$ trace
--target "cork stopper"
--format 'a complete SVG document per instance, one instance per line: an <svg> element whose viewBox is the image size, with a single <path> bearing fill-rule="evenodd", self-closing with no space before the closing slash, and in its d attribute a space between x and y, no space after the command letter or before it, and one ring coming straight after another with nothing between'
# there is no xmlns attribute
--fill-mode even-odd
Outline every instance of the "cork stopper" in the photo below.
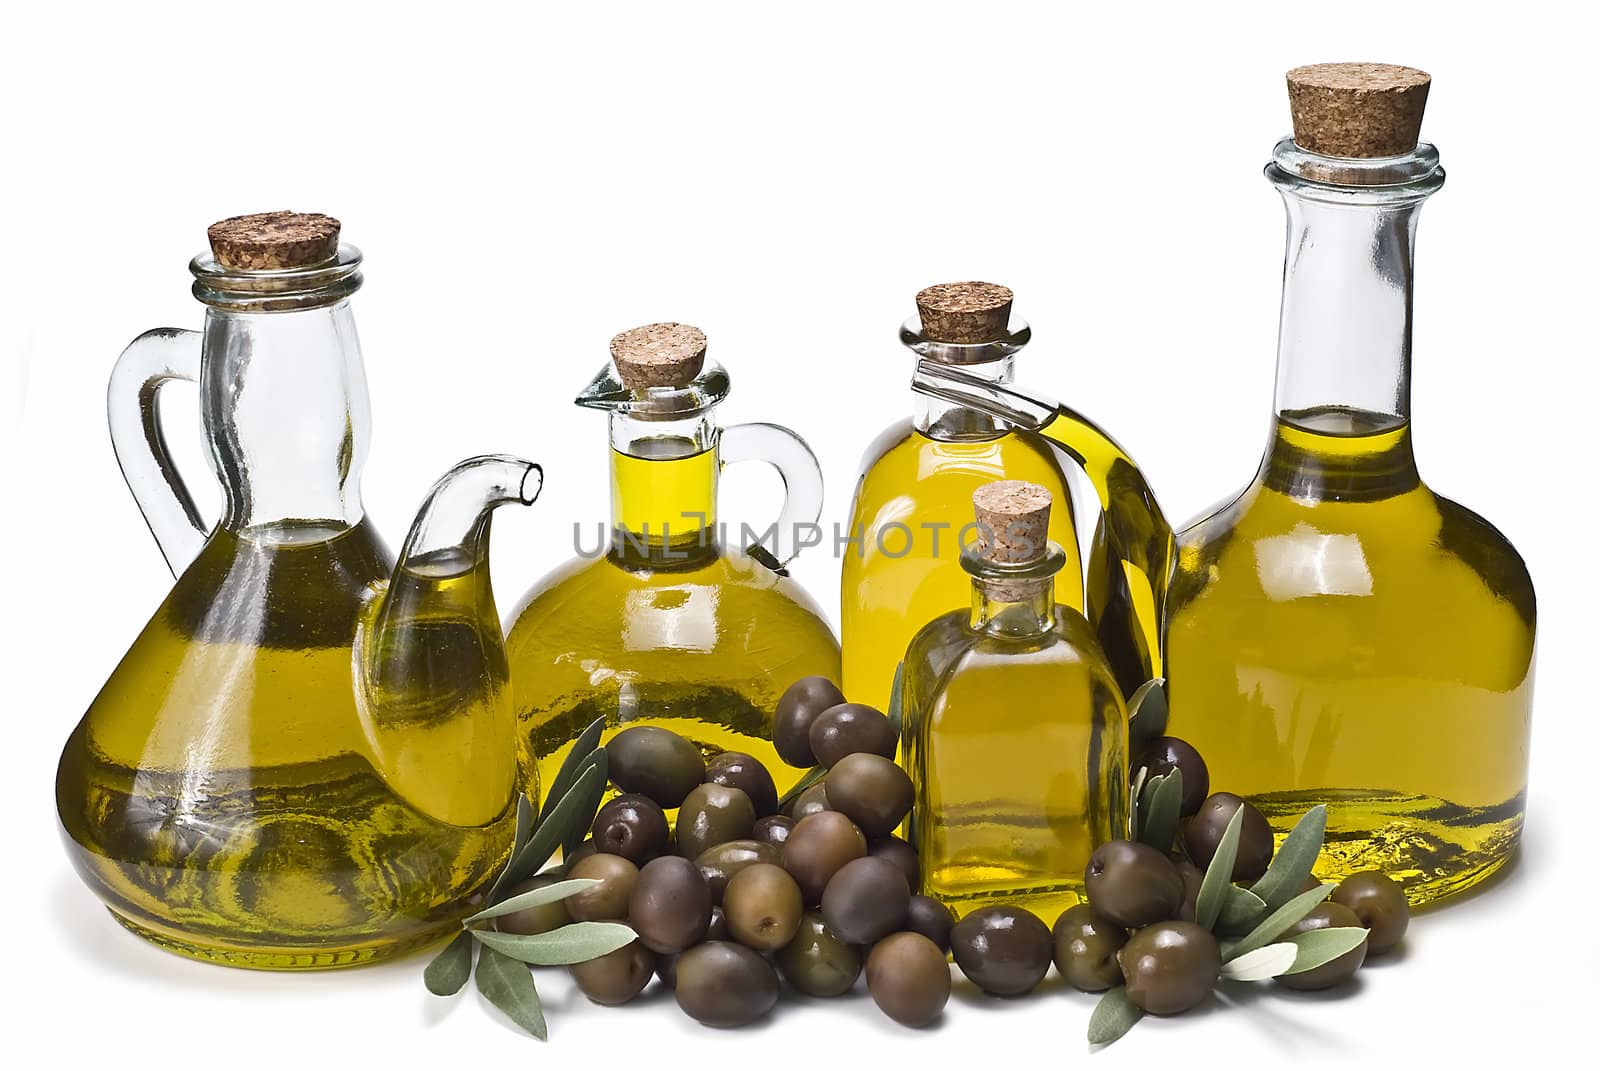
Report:
<svg viewBox="0 0 1600 1071"><path fill-rule="evenodd" d="M1346 158L1370 158L1396 156L1412 152L1416 148L1431 78L1427 73L1408 67L1370 63L1331 63L1299 67L1286 73L1296 145L1318 155Z"/></svg>
<svg viewBox="0 0 1600 1071"><path fill-rule="evenodd" d="M339 220L323 214L277 211L231 217L212 224L207 231L213 254L223 268L235 271L273 271L308 267L325 262L336 256L341 225Z"/></svg>
<svg viewBox="0 0 1600 1071"><path fill-rule="evenodd" d="M689 325L669 322L645 325L621 332L610 340L610 353L623 384L631 390L653 387L683 388L689 385L699 374L703 366L707 343L706 337L700 329Z"/></svg>
<svg viewBox="0 0 1600 1071"><path fill-rule="evenodd" d="M1007 564L1024 564L1044 558L1048 548L1048 528L1052 499L1050 492L1042 486L1018 480L1003 480L986 484L973 492L973 502L980 533L979 547L981 555L989 561Z"/></svg>
<svg viewBox="0 0 1600 1071"><path fill-rule="evenodd" d="M923 336L930 341L954 344L979 344L1004 339L1012 308L1013 294L1009 288L996 284L974 281L932 285L916 294L916 299Z"/></svg>

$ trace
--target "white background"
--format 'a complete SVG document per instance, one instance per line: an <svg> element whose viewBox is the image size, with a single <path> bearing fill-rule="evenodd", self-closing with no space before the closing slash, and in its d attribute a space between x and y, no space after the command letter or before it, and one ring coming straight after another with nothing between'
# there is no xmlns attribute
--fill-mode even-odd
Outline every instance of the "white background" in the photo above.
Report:
<svg viewBox="0 0 1600 1071"><path fill-rule="evenodd" d="M1281 73L1306 61L1373 59L1421 66L1436 76L1423 135L1440 146L1451 179L1421 217L1415 330L1417 453L1428 481L1495 521L1525 554L1539 588L1541 646L1528 832L1521 865L1489 892L1416 920L1406 946L1337 998L1276 993L1137 1028L1095 1065L1148 1061L1463 1066L1575 1044L1594 1003L1593 604L1594 173L1592 31L1561 10L1525 1L1482 19L1460 5L1144 5L1088 14L1014 4L831 4L562 5L561 12L290 3L136 6L12 5L1 23L0 456L4 456L5 897L9 917L5 1049L42 1059L255 1067L359 1058L400 1067L607 1056L607 1066L805 1066L845 1058L962 1067L1001 1060L1076 1065L1092 999L1051 984L1029 1001L993 1002L960 985L941 1028L914 1035L883 1020L867 1000L785 1005L763 1026L727 1034L696 1027L660 995L616 1012L589 1006L557 971L542 974L554 1039L544 1051L468 994L442 1002L423 992L420 960L318 977L253 974L184 962L127 937L72 875L57 840L51 786L59 745L171 582L115 467L103 419L103 383L118 350L147 326L199 324L185 267L216 217L282 207L335 213L367 256L367 287L356 300L376 418L365 498L393 544L428 484L457 458L494 449L523 453L547 464L545 497L496 521L494 558L502 609L568 551L570 518L605 515L604 421L569 405L619 329L662 318L701 324L736 384L725 418L787 423L811 440L829 480L825 520L843 520L858 456L881 427L907 413L909 361L894 334L921 285L971 277L1008 283L1036 334L1018 377L1095 415L1139 457L1175 520L1191 516L1250 478L1267 432L1282 252L1282 208L1259 170L1289 124ZM764 521L776 506L774 482L759 468L727 477L727 513ZM211 502L189 398L169 408L203 501ZM837 562L813 550L796 572L826 606L836 606Z"/></svg>

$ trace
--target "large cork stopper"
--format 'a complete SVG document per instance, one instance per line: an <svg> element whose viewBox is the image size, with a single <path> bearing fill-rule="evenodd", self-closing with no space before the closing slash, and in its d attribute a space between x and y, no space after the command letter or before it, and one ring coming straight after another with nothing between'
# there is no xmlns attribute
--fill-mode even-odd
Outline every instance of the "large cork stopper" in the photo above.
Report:
<svg viewBox="0 0 1600 1071"><path fill-rule="evenodd" d="M1331 157L1368 158L1395 156L1412 152L1416 148L1431 78L1427 73L1408 67L1370 63L1332 63L1300 67L1286 73L1296 144L1310 152Z"/></svg>
<svg viewBox="0 0 1600 1071"><path fill-rule="evenodd" d="M631 390L655 387L680 388L688 386L699 374L703 366L707 343L705 334L697 327L676 323L656 323L633 328L618 334L610 341L610 353L623 384Z"/></svg>
<svg viewBox="0 0 1600 1071"><path fill-rule="evenodd" d="M1020 480L1006 480L988 483L973 492L973 502L980 535L978 546L981 555L989 561L1007 564L1024 564L1044 558L1048 548L1048 528L1052 499L1050 492L1042 486Z"/></svg>
<svg viewBox="0 0 1600 1071"><path fill-rule="evenodd" d="M1013 300L1013 293L1008 287L985 282L970 281L935 285L920 291L916 297L923 337L930 341L954 344L979 344L1005 339Z"/></svg>
<svg viewBox="0 0 1600 1071"><path fill-rule="evenodd" d="M234 271L273 271L309 267L329 261L336 256L341 225L339 220L323 214L277 211L231 217L212 224L207 233L214 256L223 268Z"/></svg>

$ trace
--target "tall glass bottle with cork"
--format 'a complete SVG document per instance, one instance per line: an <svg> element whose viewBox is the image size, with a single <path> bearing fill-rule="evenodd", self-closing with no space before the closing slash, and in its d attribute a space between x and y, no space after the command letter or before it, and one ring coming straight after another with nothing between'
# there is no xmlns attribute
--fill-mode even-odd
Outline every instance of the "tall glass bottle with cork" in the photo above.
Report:
<svg viewBox="0 0 1600 1071"><path fill-rule="evenodd" d="M1424 485L1413 458L1410 406L1413 241L1419 207L1445 180L1436 150L1417 140L1430 79L1418 70L1379 64L1328 64L1296 69L1287 75L1295 135L1278 143L1265 173L1287 204L1288 228L1273 427L1260 470L1243 492L1181 532L1166 625L1172 732L1196 744L1209 762L1214 783L1249 796L1282 833L1314 802L1329 806L1328 836L1317 874L1326 879L1374 867L1405 883L1412 902L1425 902L1469 888L1499 868L1515 849L1522 828L1534 666L1536 596L1518 552L1487 521Z"/></svg>

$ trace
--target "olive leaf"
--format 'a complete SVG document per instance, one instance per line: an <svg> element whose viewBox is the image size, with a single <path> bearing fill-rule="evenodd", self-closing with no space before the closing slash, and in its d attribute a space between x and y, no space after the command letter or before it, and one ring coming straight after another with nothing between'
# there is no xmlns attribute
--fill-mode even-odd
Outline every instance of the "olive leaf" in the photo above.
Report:
<svg viewBox="0 0 1600 1071"><path fill-rule="evenodd" d="M1230 934L1243 934L1252 929L1267 912L1267 905L1254 892L1230 884L1225 888L1223 903L1214 928L1218 932Z"/></svg>
<svg viewBox="0 0 1600 1071"><path fill-rule="evenodd" d="M598 770L598 780L584 783L588 786L575 794L580 798L563 831L559 831L563 858L569 857L582 843L590 831L596 815L609 783L609 762L607 752L602 748L596 748L580 769L579 780L591 770Z"/></svg>
<svg viewBox="0 0 1600 1071"><path fill-rule="evenodd" d="M539 820L547 818L555 803L559 802L568 792L597 748L605 725L605 720L603 716L591 722L574 742L552 782L546 788L545 804Z"/></svg>
<svg viewBox="0 0 1600 1071"><path fill-rule="evenodd" d="M1139 746L1165 734L1168 720L1168 707L1164 678L1155 678L1141 685L1130 698L1127 705L1129 714L1129 740L1137 753Z"/></svg>
<svg viewBox="0 0 1600 1071"><path fill-rule="evenodd" d="M1332 893L1335 887L1331 885L1323 885L1292 898L1286 903L1271 913L1247 935L1230 949L1224 958L1229 961L1263 946L1273 941L1305 916Z"/></svg>
<svg viewBox="0 0 1600 1071"><path fill-rule="evenodd" d="M511 855L512 858L524 847L532 833L537 820L537 815L527 794L518 792L516 818Z"/></svg>
<svg viewBox="0 0 1600 1071"><path fill-rule="evenodd" d="M1093 1010L1088 1026L1087 1037L1090 1045L1103 1045L1112 1043L1128 1032L1144 1014L1128 997L1125 986L1117 986L1106 991Z"/></svg>
<svg viewBox="0 0 1600 1071"><path fill-rule="evenodd" d="M545 818L541 820L525 846L511 859L491 890L490 897L492 902L502 889L516 884L537 873L548 861L557 847L573 829L580 829L593 822L594 806L606 785L606 772L601 765L590 764L579 774L571 788L553 805Z"/></svg>
<svg viewBox="0 0 1600 1071"><path fill-rule="evenodd" d="M809 770L786 792L779 798L779 805L780 809L794 799L804 791L824 778L828 769L819 765Z"/></svg>
<svg viewBox="0 0 1600 1071"><path fill-rule="evenodd" d="M476 975L477 988L492 1004L535 1038L547 1040L547 1028L539 995L531 972L525 964L490 947L485 947L480 953Z"/></svg>
<svg viewBox="0 0 1600 1071"><path fill-rule="evenodd" d="M1144 794L1146 798L1142 811L1140 840L1164 854L1170 851L1178 828L1182 803L1182 770L1175 767L1167 775L1152 779L1147 783Z"/></svg>
<svg viewBox="0 0 1600 1071"><path fill-rule="evenodd" d="M1296 824L1277 851L1267 871L1252 887L1252 891L1265 902L1269 910L1277 910L1304 886L1321 851L1326 829L1327 813L1325 805L1318 804L1307 811Z"/></svg>
<svg viewBox="0 0 1600 1071"><path fill-rule="evenodd" d="M466 984L472 968L473 943L470 934L463 931L444 947L425 968L423 977L425 985L430 992L438 996L452 996Z"/></svg>
<svg viewBox="0 0 1600 1071"><path fill-rule="evenodd" d="M1367 938L1369 930L1359 927L1331 927L1304 932L1289 938L1287 943L1296 949L1297 953L1291 965L1280 973L1295 974L1311 970L1339 958L1362 944Z"/></svg>
<svg viewBox="0 0 1600 1071"><path fill-rule="evenodd" d="M570 924L542 934L532 935L505 934L490 930L469 931L478 942L521 962L540 966L567 965L586 962L625 946L637 938L631 927L621 923L584 921Z"/></svg>
<svg viewBox="0 0 1600 1071"><path fill-rule="evenodd" d="M885 714L893 727L897 736L901 733L903 724L902 689L904 666L903 661L897 664L893 677L891 694Z"/></svg>
<svg viewBox="0 0 1600 1071"><path fill-rule="evenodd" d="M1291 969L1297 958L1297 950L1295 944L1284 942L1267 945L1235 958L1221 966L1221 978L1237 981L1260 981L1275 977Z"/></svg>
<svg viewBox="0 0 1600 1071"><path fill-rule="evenodd" d="M1143 826L1141 810L1142 791L1149 773L1148 767L1141 766L1133 775L1130 791L1130 822L1129 839L1140 840Z"/></svg>
<svg viewBox="0 0 1600 1071"><path fill-rule="evenodd" d="M1235 811L1224 831L1204 875L1196 901L1195 922L1209 931L1215 927L1227 894L1226 889L1232 885L1232 873L1236 860L1244 809L1242 805Z"/></svg>
<svg viewBox="0 0 1600 1071"><path fill-rule="evenodd" d="M601 883L599 879L584 878L559 881L501 901L476 913L463 921L465 926L555 902Z"/></svg>

